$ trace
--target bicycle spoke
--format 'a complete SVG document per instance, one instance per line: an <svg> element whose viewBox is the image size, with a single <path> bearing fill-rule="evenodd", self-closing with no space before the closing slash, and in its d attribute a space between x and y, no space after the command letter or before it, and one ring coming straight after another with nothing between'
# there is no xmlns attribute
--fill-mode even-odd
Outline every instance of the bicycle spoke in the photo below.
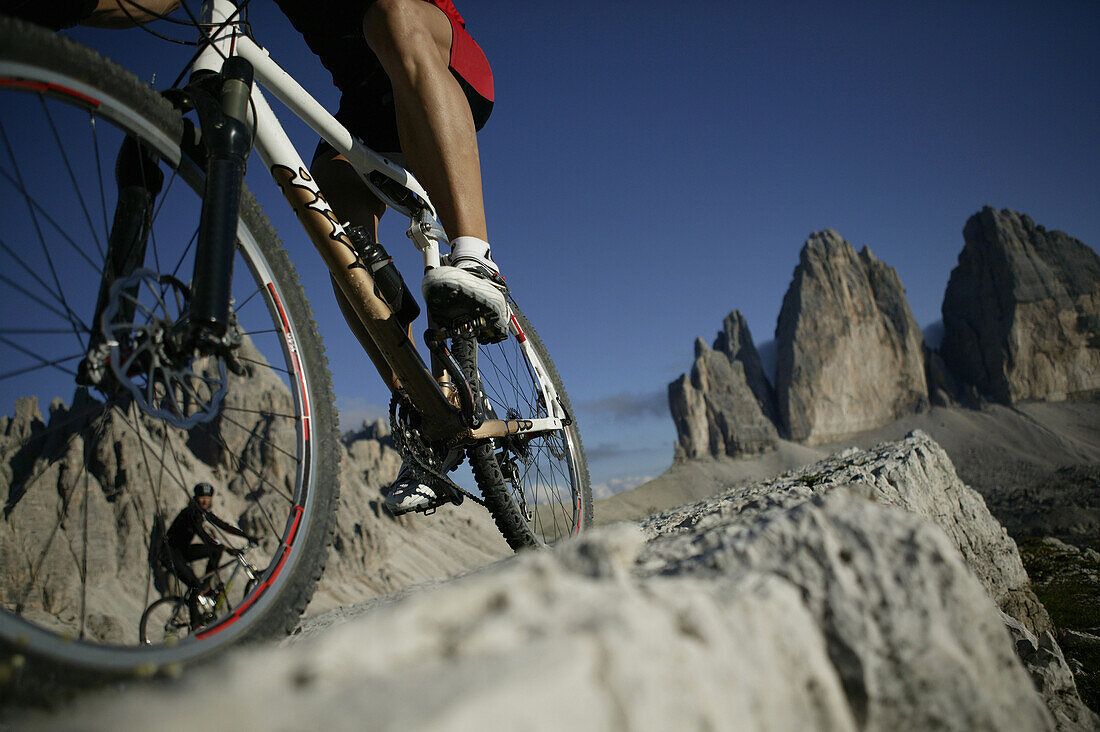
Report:
<svg viewBox="0 0 1100 732"><path fill-rule="evenodd" d="M271 531L271 535L274 537L280 537L280 530L276 528L275 524L267 510L259 499L248 505L245 510L245 515L248 515L253 508L258 508L264 520Z"/></svg>
<svg viewBox="0 0 1100 732"><path fill-rule="evenodd" d="M88 504L89 500L88 487L88 477L85 472L84 483L83 524L83 551L81 565L79 569L81 580L81 596L79 638L85 638L87 606L87 595L88 573L87 565L88 547Z"/></svg>
<svg viewBox="0 0 1100 732"><path fill-rule="evenodd" d="M26 189L21 170L13 152L4 124L0 120L0 137L8 154L15 172L15 179L22 194L35 228L41 250L46 259L48 266L56 287L56 291L61 298L64 307L67 312L73 312L65 300L65 291L61 284L53 259L46 244L45 239L38 216L35 215L35 208ZM78 323L73 322L73 331L83 347L86 347L86 342L82 340L80 331L77 327Z"/></svg>
<svg viewBox="0 0 1100 732"><path fill-rule="evenodd" d="M262 486L269 487L275 493L290 503L293 503L293 497L285 493L276 485L267 479L249 463L234 455L232 450L221 434L213 434L207 435L214 439L236 463L234 469L244 478L242 471L247 471L253 474L259 481ZM265 439L264 442L284 454L299 462L297 458L283 450L278 446ZM247 433L251 431L226 417L227 420Z"/></svg>
<svg viewBox="0 0 1100 732"><path fill-rule="evenodd" d="M0 246L19 266L25 272L59 305L66 307L65 303L57 295L17 253L9 247L4 240L0 239ZM66 321L79 320L79 318L72 310L62 313L50 308L53 312ZM19 286L19 290L45 307L50 307L28 291ZM68 333L72 331L68 329L62 332ZM5 283L11 282L5 278Z"/></svg>
<svg viewBox="0 0 1100 732"><path fill-rule="evenodd" d="M74 482L71 489L66 492L61 485L62 502L58 512L58 518L43 549L35 563L30 578L17 606L21 613L30 592L37 583L38 574L51 548L56 537L68 514L70 500L76 491L76 483ZM67 455L74 440L79 436L75 431L65 443L65 449L59 453L58 458ZM87 466L87 451L86 446L82 453L83 472L76 475L86 474ZM104 414L101 418L97 430L92 430L93 434L102 429L104 421ZM55 461L51 460L48 466L44 466L43 470L39 472L39 476L43 475L46 471Z"/></svg>
<svg viewBox="0 0 1100 732"><path fill-rule="evenodd" d="M100 205L103 219L105 240L110 241L110 224L108 219L106 201L106 190L103 180L103 169L99 145L99 139L96 133L96 117L93 113L89 113L89 131L91 135L95 157L95 164L100 194Z"/></svg>
<svg viewBox="0 0 1100 732"><path fill-rule="evenodd" d="M35 442L41 441L43 445L39 452L44 451L47 440L73 424L85 419L88 415L82 412L77 414L71 414L68 419L55 424L59 420L51 419L49 424L42 430L32 432L27 438L14 444L15 449L8 452L12 455L17 455ZM12 482L9 487L9 499L5 506L5 516L10 513L16 502L24 495L26 491L15 491L18 476L13 475ZM76 436L76 432L72 432L67 440L71 441ZM36 480L37 476L22 482L25 484ZM44 469L48 469L51 464L47 464Z"/></svg>
<svg viewBox="0 0 1100 732"><path fill-rule="evenodd" d="M196 228L183 252L180 255L170 274L174 277L179 278L179 272L191 251L191 249L197 244L198 229ZM153 237L154 251L159 251L159 248L157 247L155 237ZM157 270L161 271L158 256L157 261Z"/></svg>
<svg viewBox="0 0 1100 732"><path fill-rule="evenodd" d="M80 204L80 206L101 257L107 256L105 250L99 238L96 234L84 197L79 186L65 147L62 141L52 114L43 96L38 96L43 110L47 118L59 151L64 161L69 178Z"/></svg>
<svg viewBox="0 0 1100 732"><path fill-rule="evenodd" d="M262 444L268 445L268 446L294 461L298 462L297 456L287 451L269 439L265 437L261 439ZM235 426L239 427L242 431L251 432L251 430L247 429L244 425L223 414L223 418ZM269 413L265 413L271 416L276 416Z"/></svg>
<svg viewBox="0 0 1100 732"><path fill-rule="evenodd" d="M186 495L188 490L185 478L185 470L175 450L169 448L167 431L165 429L163 439L164 452L169 453L178 473L172 473L166 460L162 457L160 463L169 477L173 479L175 483ZM115 413L120 414L120 421L142 442L147 441L147 432L143 435L142 422L136 413L132 421L128 413L121 413L116 408ZM137 412L137 407L131 403L130 408Z"/></svg>
<svg viewBox="0 0 1100 732"><path fill-rule="evenodd" d="M0 374L0 381L36 371L52 368L75 378L77 371L64 368L60 365L66 362L73 361L83 358L84 354L80 353L59 358L49 361L5 337L0 337L0 342L13 348L39 361L38 365L23 368Z"/></svg>
<svg viewBox="0 0 1100 732"><path fill-rule="evenodd" d="M150 224L151 230L155 225L160 213L168 199L173 185L178 177L178 170L172 169L171 175L166 185L162 186L162 190L160 194L160 200L151 217ZM196 234L197 237L197 229Z"/></svg>
<svg viewBox="0 0 1100 732"><path fill-rule="evenodd" d="M239 413L261 415L267 417L277 417L297 421L299 416L289 413L283 413L251 409L226 405L222 407L224 412L235 412Z"/></svg>
<svg viewBox="0 0 1100 732"><path fill-rule="evenodd" d="M90 332L90 328L85 324L79 320L71 310L67 313L63 313L57 310L48 303L35 295L21 285L4 275L0 275L0 282L17 291L47 310L61 318L69 322L72 327L65 332L75 333L79 336L82 333ZM84 347L84 341L80 340L81 346ZM62 302L63 307L69 307Z"/></svg>
<svg viewBox="0 0 1100 732"><path fill-rule="evenodd" d="M93 260L87 254L72 237L66 229L51 215L45 209L40 203L30 197L29 193L23 188L20 182L15 179L8 173L0 168L0 176L20 194L25 197L28 204L60 237L67 245L97 273L102 273L102 267Z"/></svg>
<svg viewBox="0 0 1100 732"><path fill-rule="evenodd" d="M260 287L256 287L245 299L235 306L235 310L238 314L242 312L247 305L258 295L265 291ZM280 332L274 329L273 329L270 331L255 331L258 332Z"/></svg>
<svg viewBox="0 0 1100 732"><path fill-rule="evenodd" d="M250 363L267 368L273 371L278 371L291 377L292 373L288 368L283 368L275 366L267 362L254 359L242 356L238 356L238 360L242 362Z"/></svg>
<svg viewBox="0 0 1100 732"><path fill-rule="evenodd" d="M148 483L153 494L154 504L156 511L160 513L161 507L160 489L162 481L160 479L154 480L152 469L152 462L147 452L146 442L143 440L139 440L139 445L142 455L142 465L144 466ZM162 445L161 455L159 459L160 464L163 466L164 445ZM167 440L167 432L164 439Z"/></svg>

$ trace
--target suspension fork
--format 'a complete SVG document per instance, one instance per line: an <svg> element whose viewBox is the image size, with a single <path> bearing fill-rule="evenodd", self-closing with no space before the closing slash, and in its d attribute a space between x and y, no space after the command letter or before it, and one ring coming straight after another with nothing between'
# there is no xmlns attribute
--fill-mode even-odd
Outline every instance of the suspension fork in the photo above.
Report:
<svg viewBox="0 0 1100 732"><path fill-rule="evenodd" d="M231 329L230 294L237 228L246 162L251 150L252 136L246 119L252 82L252 65L244 59L232 56L224 62L221 74L209 73L185 89L165 94L182 109L195 108L199 117L206 176L192 282L190 308L186 319L174 328L175 351L184 353L194 348L226 356L227 366L236 374L242 370L230 352L238 337ZM106 377L109 346L99 327L116 282L132 274L144 262L155 201L164 183L157 159L133 137L125 138L116 161L116 179L119 191L93 320L88 353L78 366L77 383L87 386L102 386ZM132 322L136 297L120 298L115 322ZM213 82L217 97L207 91ZM194 140L185 138L185 145L193 145ZM136 284L129 290L136 296Z"/></svg>
<svg viewBox="0 0 1100 732"><path fill-rule="evenodd" d="M219 105L197 104L206 151L206 176L192 283L192 297L190 305L190 337L199 341L209 338L220 339L228 329L231 286L240 203L247 159L251 151L252 137L247 118L253 75L252 65L242 57L230 56L222 65Z"/></svg>

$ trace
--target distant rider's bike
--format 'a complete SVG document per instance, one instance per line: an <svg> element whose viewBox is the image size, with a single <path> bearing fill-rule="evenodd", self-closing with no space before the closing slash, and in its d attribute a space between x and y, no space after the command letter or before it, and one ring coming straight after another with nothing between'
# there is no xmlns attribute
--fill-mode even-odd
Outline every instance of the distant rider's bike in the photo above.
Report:
<svg viewBox="0 0 1100 732"><path fill-rule="evenodd" d="M429 268L445 265L439 244L448 242L425 191L409 172L361 144L254 43L240 8L228 0L204 1L191 82L160 94L86 47L28 24L0 17L0 315L0 399L15 415L0 418L0 683L9 693L35 683L72 682L193 661L241 640L289 632L308 603L324 565L335 527L340 448L330 374L307 298L273 228L241 181L253 146L403 388L390 406L393 442L407 464L456 503L467 497L484 503L512 548L551 545L591 525L591 490L575 414L545 346L512 298L508 333L472 317L426 333L425 344L450 379L446 395L405 331L416 305L376 242L349 239L259 89L261 84L344 155L384 202L410 219L409 234ZM254 563L265 568L234 608L175 643L145 642L138 621L156 595L147 556L152 518L179 509L198 480L225 485L217 508L259 539ZM448 469L467 456L473 479L460 485Z"/></svg>
<svg viewBox="0 0 1100 732"><path fill-rule="evenodd" d="M159 644L173 645L189 635L201 631L204 626L215 624L221 618L232 612L249 598L262 572L248 562L244 550L230 550L231 558L211 572L199 577L200 585L210 587L209 592L196 592L194 614L185 595L167 595L153 602L142 614L139 625L139 635L141 642L148 645ZM227 570L229 575L223 582L221 578Z"/></svg>

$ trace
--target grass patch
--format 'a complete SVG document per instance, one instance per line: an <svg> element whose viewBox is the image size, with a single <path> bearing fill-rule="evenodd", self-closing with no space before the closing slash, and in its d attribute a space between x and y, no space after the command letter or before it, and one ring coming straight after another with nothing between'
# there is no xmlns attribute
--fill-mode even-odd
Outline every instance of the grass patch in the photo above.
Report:
<svg viewBox="0 0 1100 732"><path fill-rule="evenodd" d="M1062 644L1064 653L1074 668L1071 658L1080 664L1081 669L1075 669L1074 675L1079 694L1083 702L1095 711L1100 705L1100 643L1079 643L1067 638Z"/></svg>
<svg viewBox="0 0 1100 732"><path fill-rule="evenodd" d="M1072 630L1100 636L1100 561L1088 558L1084 552L1068 551L1064 548L1045 543L1040 538L1026 538L1018 541L1022 558L1036 594L1047 610L1056 629ZM1058 633L1060 645L1074 674L1081 700L1093 710L1100 709L1100 642L1083 641Z"/></svg>

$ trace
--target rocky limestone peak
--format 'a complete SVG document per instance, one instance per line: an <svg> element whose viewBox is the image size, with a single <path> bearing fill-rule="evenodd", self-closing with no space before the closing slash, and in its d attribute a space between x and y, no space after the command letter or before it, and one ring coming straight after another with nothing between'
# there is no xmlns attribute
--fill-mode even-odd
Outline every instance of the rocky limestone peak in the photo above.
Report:
<svg viewBox="0 0 1100 732"><path fill-rule="evenodd" d="M779 410L784 427L791 439L815 445L885 424L901 416L924 408L929 404L922 351L923 337L905 298L905 291L896 272L865 248L859 253L835 231L830 229L811 234L803 247L790 289L785 295L776 330L778 358L776 382Z"/></svg>
<svg viewBox="0 0 1100 732"><path fill-rule="evenodd" d="M694 357L697 359L710 352L711 348L702 337L696 337L694 344Z"/></svg>
<svg viewBox="0 0 1100 732"><path fill-rule="evenodd" d="M727 315L723 322L723 329L719 332L714 344L714 349L726 354L730 361L737 361L742 364L748 385L766 417L778 426L780 420L775 391L766 374L760 357L754 343L745 318L741 311L736 310Z"/></svg>
<svg viewBox="0 0 1100 732"><path fill-rule="evenodd" d="M852 247L835 229L828 228L810 234L800 255L800 260L806 261L828 257L833 250L847 248L851 251Z"/></svg>
<svg viewBox="0 0 1100 732"><path fill-rule="evenodd" d="M728 315L712 349L701 337L695 340L695 358L690 377L686 373L669 386L670 408L678 430L677 459L717 456L755 455L773 449L778 439L774 393L766 378L745 319L738 310Z"/></svg>
<svg viewBox="0 0 1100 732"><path fill-rule="evenodd" d="M364 420L358 429L349 431L343 434L343 442L348 445L361 440L372 440L385 441L389 439L391 434L389 422L380 418L372 421Z"/></svg>
<svg viewBox="0 0 1100 732"><path fill-rule="evenodd" d="M1100 390L1100 256L1090 247L1060 231L1049 231L1028 217L1007 209L997 210L987 206L968 220L963 231L965 245L949 281L943 302L944 338L940 348L944 361L958 380L995 399L1009 404L1024 400L1061 400L1073 394Z"/></svg>

